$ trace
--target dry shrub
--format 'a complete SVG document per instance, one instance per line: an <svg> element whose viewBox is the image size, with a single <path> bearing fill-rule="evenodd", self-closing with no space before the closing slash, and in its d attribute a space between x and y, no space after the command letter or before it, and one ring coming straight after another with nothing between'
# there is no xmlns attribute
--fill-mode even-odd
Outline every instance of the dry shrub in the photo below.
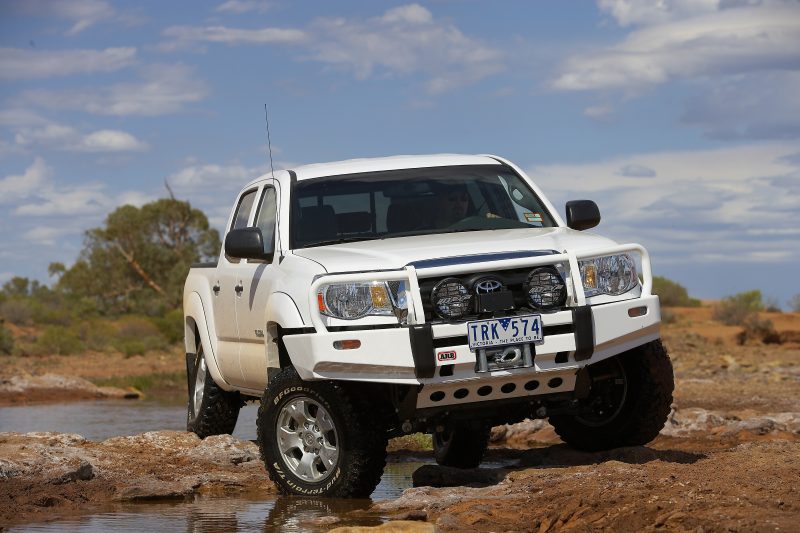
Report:
<svg viewBox="0 0 800 533"><path fill-rule="evenodd" d="M168 348L169 344L156 325L146 318L137 316L126 316L119 319L115 325L116 332L112 341L112 346L121 352L127 357L135 355L142 355L149 351L156 350L163 350Z"/></svg>
<svg viewBox="0 0 800 533"><path fill-rule="evenodd" d="M751 341L760 342L766 344L781 344L783 340L782 336L776 331L772 322L768 319L760 319L756 316L752 316L744 322L742 331L737 334L737 340L738 344L743 345Z"/></svg>
<svg viewBox="0 0 800 533"><path fill-rule="evenodd" d="M42 355L48 355L52 354L59 355L72 355L82 352L85 348L83 343L76 332L70 328L59 326L48 326L37 339L36 344L37 351Z"/></svg>
<svg viewBox="0 0 800 533"><path fill-rule="evenodd" d="M760 290L754 290L743 292L726 298L713 307L713 319L728 325L744 325L746 321L755 317L759 311L763 310L762 296Z"/></svg>
<svg viewBox="0 0 800 533"><path fill-rule="evenodd" d="M33 319L34 311L30 303L26 300L15 298L1 302L0 307L0 316L4 317L8 322L17 325L29 325L33 323Z"/></svg>
<svg viewBox="0 0 800 533"><path fill-rule="evenodd" d="M652 293L658 295L661 305L665 307L675 306L690 307L699 307L700 301L689 296L687 289L678 283L661 276L655 276L653 279Z"/></svg>
<svg viewBox="0 0 800 533"><path fill-rule="evenodd" d="M14 340L12 334L5 326L4 321L0 318L0 354L8 355L12 353L14 346Z"/></svg>

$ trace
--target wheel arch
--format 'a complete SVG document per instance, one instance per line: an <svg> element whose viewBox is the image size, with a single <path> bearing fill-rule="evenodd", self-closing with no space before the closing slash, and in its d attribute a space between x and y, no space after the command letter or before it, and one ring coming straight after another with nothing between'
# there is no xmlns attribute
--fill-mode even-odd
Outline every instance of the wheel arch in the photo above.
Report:
<svg viewBox="0 0 800 533"><path fill-rule="evenodd" d="M274 292L268 301L265 312L265 338L268 378L287 366L293 366L290 356L282 340L283 330L289 328L304 328L305 324L296 303L288 294L281 292Z"/></svg>
<svg viewBox="0 0 800 533"><path fill-rule="evenodd" d="M184 299L184 333L185 349L187 354L196 354L198 349L198 340L206 355L206 364L213 379L223 390L234 390L224 379L220 370L216 355L203 304L199 294L194 291Z"/></svg>

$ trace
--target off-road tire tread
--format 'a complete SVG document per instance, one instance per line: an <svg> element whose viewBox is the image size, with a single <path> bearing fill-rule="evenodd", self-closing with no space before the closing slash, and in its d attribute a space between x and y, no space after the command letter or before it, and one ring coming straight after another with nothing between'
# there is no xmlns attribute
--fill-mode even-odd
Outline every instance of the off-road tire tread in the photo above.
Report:
<svg viewBox="0 0 800 533"><path fill-rule="evenodd" d="M266 445L273 429L265 426L267 415L266 406L273 405L273 394L281 392L288 386L301 384L314 390L322 396L326 396L341 412L348 425L343 428L337 427L337 432L348 431L347 443L358 444L356 448L342 451L348 453L341 470L341 476L336 482L336 486L328 493L319 496L342 498L367 498L379 484L386 462L388 440L385 421L372 414L375 410L365 398L338 383L325 381L313 382L303 382L292 367L286 367L270 381L259 406L257 421L257 439L261 457L270 479L282 494L291 495L296 494L273 469Z"/></svg>
<svg viewBox="0 0 800 533"><path fill-rule="evenodd" d="M624 419L616 419L606 427L589 427L569 415L551 416L549 421L561 439L572 447L587 451L599 451L618 447L643 445L653 440L665 425L673 403L674 379L673 368L666 350L660 339L651 342L620 355L628 373L638 380L636 397L629 399L634 402Z"/></svg>
<svg viewBox="0 0 800 533"><path fill-rule="evenodd" d="M478 467L487 451L491 432L491 428L487 426L477 429L461 426L455 428L451 443L446 450L440 450L436 447L434 438L434 450L435 460L439 465L465 469Z"/></svg>
<svg viewBox="0 0 800 533"><path fill-rule="evenodd" d="M196 414L195 418L187 420L187 429L196 434L202 439L213 435L232 434L236 425L240 409L243 403L240 393L224 391L214 381L209 372L205 381L205 390L200 413ZM192 400L190 395L188 410L191 418ZM194 387L194 379L191 386Z"/></svg>

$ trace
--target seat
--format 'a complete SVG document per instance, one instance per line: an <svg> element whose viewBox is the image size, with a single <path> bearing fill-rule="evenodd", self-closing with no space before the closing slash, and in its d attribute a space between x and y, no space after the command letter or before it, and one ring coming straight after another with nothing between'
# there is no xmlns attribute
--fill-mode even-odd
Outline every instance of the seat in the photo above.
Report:
<svg viewBox="0 0 800 533"><path fill-rule="evenodd" d="M301 217L298 226L296 239L300 245L323 241L333 240L338 237L338 228L337 219L333 207L329 205L318 206L302 207L300 213Z"/></svg>

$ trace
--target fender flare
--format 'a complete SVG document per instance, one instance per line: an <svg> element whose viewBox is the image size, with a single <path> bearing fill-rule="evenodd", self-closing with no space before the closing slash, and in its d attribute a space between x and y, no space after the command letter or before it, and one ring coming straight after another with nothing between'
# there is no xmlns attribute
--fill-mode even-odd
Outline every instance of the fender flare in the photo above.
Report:
<svg viewBox="0 0 800 533"><path fill-rule="evenodd" d="M201 344L204 349L204 353L207 354L206 363L208 369L215 383L223 389L228 391L233 390L230 384L225 381L221 373L214 348L214 344L211 339L213 338L209 329L202 300L200 296L197 292L193 292L185 298L184 304L185 326L185 340L187 353L196 353L196 348L194 339L195 329L199 335Z"/></svg>
<svg viewBox="0 0 800 533"><path fill-rule="evenodd" d="M272 294L267 303L265 313L265 321L266 325L265 338L267 358L267 368L281 369L278 343L277 345L278 328L301 328L306 327L298 307L293 299L287 293L281 292L276 292Z"/></svg>

